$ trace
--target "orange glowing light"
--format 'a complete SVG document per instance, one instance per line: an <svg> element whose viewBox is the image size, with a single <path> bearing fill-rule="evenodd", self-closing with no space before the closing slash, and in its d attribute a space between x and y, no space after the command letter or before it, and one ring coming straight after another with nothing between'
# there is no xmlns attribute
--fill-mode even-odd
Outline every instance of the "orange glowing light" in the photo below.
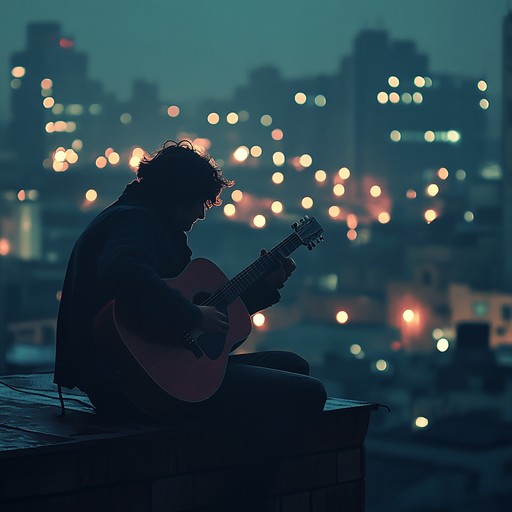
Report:
<svg viewBox="0 0 512 512"><path fill-rule="evenodd" d="M43 106L48 109L53 107L55 103L55 101L53 97L46 97L43 101Z"/></svg>
<svg viewBox="0 0 512 512"><path fill-rule="evenodd" d="M336 313L336 321L341 324L345 324L348 321L349 317L348 313L346 311L342 310L341 310Z"/></svg>
<svg viewBox="0 0 512 512"><path fill-rule="evenodd" d="M262 155L262 151L263 152L261 147L257 145L251 147L250 152L253 157L258 158Z"/></svg>
<svg viewBox="0 0 512 512"><path fill-rule="evenodd" d="M353 229L349 229L347 233L347 238L352 241L356 240L357 236L357 232Z"/></svg>
<svg viewBox="0 0 512 512"><path fill-rule="evenodd" d="M179 107L175 105L172 105L168 107L167 112L168 116L173 118L178 117L180 113L180 109Z"/></svg>
<svg viewBox="0 0 512 512"><path fill-rule="evenodd" d="M12 76L15 78L21 78L25 75L26 71L26 69L22 66L15 66L11 71Z"/></svg>
<svg viewBox="0 0 512 512"><path fill-rule="evenodd" d="M280 166L284 165L285 161L285 157L284 153L277 151L279 152L275 152L272 157L274 165L279 166Z"/></svg>
<svg viewBox="0 0 512 512"><path fill-rule="evenodd" d="M113 151L113 152L109 154L108 158L108 162L112 165L117 165L120 161L120 156L117 152Z"/></svg>
<svg viewBox="0 0 512 512"><path fill-rule="evenodd" d="M266 224L266 219L263 215L259 214L255 216L254 216L252 220L252 223L254 227L259 228L263 228Z"/></svg>
<svg viewBox="0 0 512 512"><path fill-rule="evenodd" d="M100 156L96 159L95 163L98 168L101 169L107 166L107 158L104 157L104 156Z"/></svg>
<svg viewBox="0 0 512 512"><path fill-rule="evenodd" d="M215 125L219 123L220 119L219 113L213 112L207 116L207 120L209 124Z"/></svg>
<svg viewBox="0 0 512 512"><path fill-rule="evenodd" d="M389 213L387 212L380 212L378 216L378 220L381 224L385 224L389 223L391 218Z"/></svg>
<svg viewBox="0 0 512 512"><path fill-rule="evenodd" d="M306 167L306 168L311 166L313 161L311 156L308 154L304 154L300 156L299 161L299 162L302 167Z"/></svg>
<svg viewBox="0 0 512 512"><path fill-rule="evenodd" d="M273 183L278 184L279 184L283 183L284 179L284 174L280 172L274 172L272 176L272 179Z"/></svg>
<svg viewBox="0 0 512 512"><path fill-rule="evenodd" d="M352 230L355 230L358 224L358 220L356 215L352 213L347 215L347 221L346 219L347 225L347 227Z"/></svg>
<svg viewBox="0 0 512 512"><path fill-rule="evenodd" d="M303 198L301 202L301 206L305 209L311 209L314 203L313 199L310 197L307 196Z"/></svg>
<svg viewBox="0 0 512 512"><path fill-rule="evenodd" d="M337 197L344 195L345 191L345 187L341 184L337 184L333 187L333 191L334 195L339 196Z"/></svg>
<svg viewBox="0 0 512 512"><path fill-rule="evenodd" d="M228 124L234 125L235 124L239 121L239 117L238 114L234 112L230 112L226 117L226 122L227 120Z"/></svg>
<svg viewBox="0 0 512 512"><path fill-rule="evenodd" d="M231 204L226 204L223 209L224 213L227 217L231 217L235 215L236 213L236 209L235 205Z"/></svg>
<svg viewBox="0 0 512 512"><path fill-rule="evenodd" d="M240 146L235 150L233 154L233 158L238 162L242 163L243 162L247 159L250 153L249 149L245 146Z"/></svg>
<svg viewBox="0 0 512 512"><path fill-rule="evenodd" d="M427 186L426 190L427 196L428 194L431 198L432 197L436 196L439 192L439 186L436 184L431 184Z"/></svg>
<svg viewBox="0 0 512 512"><path fill-rule="evenodd" d="M47 78L46 78L41 81L41 88L44 89L48 89L52 88L53 84L53 82L51 79Z"/></svg>
<svg viewBox="0 0 512 512"><path fill-rule="evenodd" d="M0 238L0 256L6 256L10 251L10 243L8 239L4 238Z"/></svg>
<svg viewBox="0 0 512 512"><path fill-rule="evenodd" d="M323 170L317 170L315 173L315 180L318 182L323 182L326 180L327 176L326 172Z"/></svg>
<svg viewBox="0 0 512 512"><path fill-rule="evenodd" d="M407 323L411 323L414 319L415 318L415 314L413 310L409 309L407 309L403 311L402 316L403 320Z"/></svg>
<svg viewBox="0 0 512 512"><path fill-rule="evenodd" d="M276 214L278 214L282 212L283 210L283 204L279 201L274 201L271 205L271 211Z"/></svg>
<svg viewBox="0 0 512 512"><path fill-rule="evenodd" d="M347 167L343 167L339 169L338 174L339 177L344 180L348 179L350 176L350 171Z"/></svg>
<svg viewBox="0 0 512 512"><path fill-rule="evenodd" d="M266 319L264 314L262 313L257 313L253 315L252 320L254 326L258 327L262 327L265 323Z"/></svg>
<svg viewBox="0 0 512 512"><path fill-rule="evenodd" d="M278 141L282 140L284 135L282 130L275 128L271 133L272 139Z"/></svg>
<svg viewBox="0 0 512 512"><path fill-rule="evenodd" d="M375 185L370 188L370 195L375 198L379 197L381 195L382 191L380 186L376 185Z"/></svg>
<svg viewBox="0 0 512 512"><path fill-rule="evenodd" d="M335 218L339 216L341 212L341 210L338 206L334 206L334 205L330 207L329 206L328 212L329 216L333 218Z"/></svg>
<svg viewBox="0 0 512 512"><path fill-rule="evenodd" d="M433 221L437 218L438 215L436 211L432 209L425 210L424 217L428 224L429 223Z"/></svg>
<svg viewBox="0 0 512 512"><path fill-rule="evenodd" d="M417 196L417 192L415 190L411 189L408 189L406 193L406 197L409 199L415 199Z"/></svg>
<svg viewBox="0 0 512 512"><path fill-rule="evenodd" d="M93 202L97 199L98 195L95 189L89 189L85 194L86 201Z"/></svg>
<svg viewBox="0 0 512 512"><path fill-rule="evenodd" d="M294 99L297 104L301 105L305 104L307 100L307 97L303 92L299 92L295 94Z"/></svg>
<svg viewBox="0 0 512 512"><path fill-rule="evenodd" d="M232 192L231 196L233 200L233 201L238 202L242 201L243 197L243 193L242 191L237 189Z"/></svg>
<svg viewBox="0 0 512 512"><path fill-rule="evenodd" d="M446 180L448 178L449 174L448 170L444 167L443 167L439 169L437 173L438 177L442 180Z"/></svg>

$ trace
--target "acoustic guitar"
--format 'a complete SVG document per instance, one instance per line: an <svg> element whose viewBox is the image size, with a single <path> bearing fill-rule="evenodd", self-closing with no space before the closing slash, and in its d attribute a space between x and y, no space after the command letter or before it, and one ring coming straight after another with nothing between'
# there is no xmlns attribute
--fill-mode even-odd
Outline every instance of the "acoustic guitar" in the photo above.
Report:
<svg viewBox="0 0 512 512"><path fill-rule="evenodd" d="M135 329L129 316L114 299L106 304L95 317L94 328L95 342L102 352L102 356L112 370L114 380L123 392L144 412L161 417L161 412L169 395L182 401L193 402L203 401L213 395L222 383L229 355L233 348L247 338L251 331L251 318L240 296L279 263L278 255L286 257L303 244L311 249L322 240L323 229L315 219L306 216L292 225L292 233L280 243L230 280L212 261L201 258L192 260L178 277L163 280L169 287L179 290L182 295L195 304L215 306L226 314L229 324L227 333L221 335L196 329L171 336L142 333Z"/></svg>

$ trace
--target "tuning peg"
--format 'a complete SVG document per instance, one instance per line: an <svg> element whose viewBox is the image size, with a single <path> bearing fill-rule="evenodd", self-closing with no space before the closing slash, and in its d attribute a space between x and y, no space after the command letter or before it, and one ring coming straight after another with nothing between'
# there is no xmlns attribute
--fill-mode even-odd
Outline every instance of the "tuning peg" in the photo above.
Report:
<svg viewBox="0 0 512 512"><path fill-rule="evenodd" d="M297 222L294 222L291 226L293 230L297 229L298 225Z"/></svg>

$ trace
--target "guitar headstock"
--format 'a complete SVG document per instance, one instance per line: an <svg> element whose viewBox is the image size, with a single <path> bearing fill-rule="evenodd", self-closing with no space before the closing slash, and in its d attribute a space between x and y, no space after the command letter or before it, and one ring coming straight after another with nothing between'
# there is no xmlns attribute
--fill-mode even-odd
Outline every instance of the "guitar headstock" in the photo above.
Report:
<svg viewBox="0 0 512 512"><path fill-rule="evenodd" d="M306 215L291 226L292 228L300 239L302 244L307 246L309 250L315 247L317 243L319 243L324 240L322 236L323 229L313 216L311 219L310 217Z"/></svg>

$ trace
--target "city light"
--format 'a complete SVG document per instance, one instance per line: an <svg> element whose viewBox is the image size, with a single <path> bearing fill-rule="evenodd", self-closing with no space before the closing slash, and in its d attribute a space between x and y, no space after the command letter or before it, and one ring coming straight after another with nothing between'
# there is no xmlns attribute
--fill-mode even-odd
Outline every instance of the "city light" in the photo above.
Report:
<svg viewBox="0 0 512 512"><path fill-rule="evenodd" d="M238 202L242 201L243 197L243 192L240 190L237 189L232 192L231 197L233 201Z"/></svg>
<svg viewBox="0 0 512 512"><path fill-rule="evenodd" d="M227 114L226 119L227 123L231 125L232 125L236 124L239 120L239 117L237 113L235 112L231 112Z"/></svg>
<svg viewBox="0 0 512 512"><path fill-rule="evenodd" d="M257 327L261 327L265 324L266 320L265 315L262 313L257 313L252 316L252 321L254 326Z"/></svg>
<svg viewBox="0 0 512 512"><path fill-rule="evenodd" d="M439 186L436 184L429 184L426 188L426 194L431 197L432 197L436 196L439 192Z"/></svg>
<svg viewBox="0 0 512 512"><path fill-rule="evenodd" d="M312 198L307 196L301 200L301 206L305 209L309 209L313 207L314 202Z"/></svg>
<svg viewBox="0 0 512 512"><path fill-rule="evenodd" d="M413 102L417 104L421 104L423 101L423 97L422 93L418 92L415 92L413 95Z"/></svg>
<svg viewBox="0 0 512 512"><path fill-rule="evenodd" d="M53 85L53 81L51 79L47 78L46 78L42 80L40 85L42 89L51 89Z"/></svg>
<svg viewBox="0 0 512 512"><path fill-rule="evenodd" d="M358 235L357 234L356 230L352 229L351 229L347 231L347 237L350 241L354 241L356 240Z"/></svg>
<svg viewBox="0 0 512 512"><path fill-rule="evenodd" d="M261 115L260 122L262 125L267 127L271 125L273 120L271 116L267 114Z"/></svg>
<svg viewBox="0 0 512 512"><path fill-rule="evenodd" d="M283 132L281 129L277 129L272 130L271 135L272 139L278 141L282 140L283 138Z"/></svg>
<svg viewBox="0 0 512 512"><path fill-rule="evenodd" d="M338 206L332 205L334 206L329 207L328 212L329 216L333 218L335 218L339 216L341 212L341 210Z"/></svg>
<svg viewBox="0 0 512 512"><path fill-rule="evenodd" d="M382 192L381 187L377 185L373 185L370 189L370 195L375 198L376 198L380 196Z"/></svg>
<svg viewBox="0 0 512 512"><path fill-rule="evenodd" d="M272 179L273 183L278 184L279 184L283 183L284 179L284 177L283 173L279 172L274 172L272 176Z"/></svg>
<svg viewBox="0 0 512 512"><path fill-rule="evenodd" d="M464 220L469 223L473 222L475 218L475 216L473 212L471 211L466 211L464 214Z"/></svg>
<svg viewBox="0 0 512 512"><path fill-rule="evenodd" d="M260 146L256 145L255 145L251 147L250 152L250 153L253 157L258 158L262 155L262 149Z"/></svg>
<svg viewBox="0 0 512 512"><path fill-rule="evenodd" d="M448 141L452 143L456 143L460 141L461 137L461 133L455 130L449 130L447 134Z"/></svg>
<svg viewBox="0 0 512 512"><path fill-rule="evenodd" d="M425 210L424 217L427 223L430 223L436 219L438 215L436 211L432 209Z"/></svg>
<svg viewBox="0 0 512 512"><path fill-rule="evenodd" d="M430 130L425 132L424 137L425 141L430 143L435 141L435 133L432 131Z"/></svg>
<svg viewBox="0 0 512 512"><path fill-rule="evenodd" d="M22 66L15 66L11 71L11 75L15 78L19 79L25 76L26 72L26 69Z"/></svg>
<svg viewBox="0 0 512 512"><path fill-rule="evenodd" d="M380 212L378 215L378 222L382 224L386 224L390 222L391 218L390 214L387 212Z"/></svg>
<svg viewBox="0 0 512 512"><path fill-rule="evenodd" d="M393 92L389 94L389 100L390 102L395 104L399 103L400 99L399 93Z"/></svg>
<svg viewBox="0 0 512 512"><path fill-rule="evenodd" d="M179 116L180 114L180 109L179 107L175 105L172 105L168 107L167 112L168 116L174 118Z"/></svg>
<svg viewBox="0 0 512 512"><path fill-rule="evenodd" d="M481 80L477 83L477 88L481 91L483 92L487 90L488 86L486 82L487 81Z"/></svg>
<svg viewBox="0 0 512 512"><path fill-rule="evenodd" d="M315 97L314 101L315 105L319 107L323 107L326 105L327 101L325 96L321 94L319 94Z"/></svg>
<svg viewBox="0 0 512 512"><path fill-rule="evenodd" d="M245 146L240 146L235 150L233 154L233 158L238 162L242 163L243 162L247 159L250 154L250 153L249 149Z"/></svg>
<svg viewBox="0 0 512 512"><path fill-rule="evenodd" d="M414 80L414 84L418 87L421 88L425 86L425 82L426 83L424 78L420 76L416 76Z"/></svg>
<svg viewBox="0 0 512 512"><path fill-rule="evenodd" d="M387 93L383 91L382 91L377 94L377 101L381 104L385 104L388 102L389 98Z"/></svg>
<svg viewBox="0 0 512 512"><path fill-rule="evenodd" d="M43 103L42 101L44 107L48 109L52 108L54 106L55 102L54 98L52 97L46 97L45 99L44 97Z"/></svg>
<svg viewBox="0 0 512 512"><path fill-rule="evenodd" d="M112 165L117 165L120 161L120 156L117 152L113 151L109 154L108 158L108 162Z"/></svg>
<svg viewBox="0 0 512 512"><path fill-rule="evenodd" d="M207 116L207 120L209 124L214 125L218 124L220 120L220 117L218 113L214 112L212 112Z"/></svg>
<svg viewBox="0 0 512 512"><path fill-rule="evenodd" d="M403 320L407 323L411 323L414 319L415 318L415 314L413 310L409 309L407 309L403 311L402 316Z"/></svg>
<svg viewBox="0 0 512 512"><path fill-rule="evenodd" d="M336 184L333 188L333 194L339 197L344 195L345 191L345 187L341 184Z"/></svg>
<svg viewBox="0 0 512 512"><path fill-rule="evenodd" d="M85 194L86 201L93 202L97 199L98 195L95 189L89 189Z"/></svg>
<svg viewBox="0 0 512 512"><path fill-rule="evenodd" d="M103 156L98 156L95 161L95 165L100 169L102 169L106 167L107 163L107 158L106 158Z"/></svg>
<svg viewBox="0 0 512 512"><path fill-rule="evenodd" d="M348 313L344 310L341 310L336 313L336 321L340 324L344 324L348 322L349 317Z"/></svg>
<svg viewBox="0 0 512 512"><path fill-rule="evenodd" d="M416 191L412 189L408 189L406 193L407 200L408 199L415 199L417 197L417 193Z"/></svg>
<svg viewBox="0 0 512 512"><path fill-rule="evenodd" d="M295 102L300 105L301 105L305 104L307 100L307 96L302 92L297 92L294 97Z"/></svg>
<svg viewBox="0 0 512 512"><path fill-rule="evenodd" d="M348 229L354 230L358 225L358 219L356 215L352 213L351 213L347 215L347 217L346 221Z"/></svg>
<svg viewBox="0 0 512 512"><path fill-rule="evenodd" d="M255 216L254 216L252 220L252 225L257 228L263 228L266 224L266 219L264 215L259 214Z"/></svg>
<svg viewBox="0 0 512 512"><path fill-rule="evenodd" d="M283 166L285 162L285 154L279 151L278 152L274 152L272 157L274 165L279 166Z"/></svg>
<svg viewBox="0 0 512 512"><path fill-rule="evenodd" d="M442 167L437 171L438 178L442 180L446 180L448 178L449 174L448 170L446 168Z"/></svg>
<svg viewBox="0 0 512 512"><path fill-rule="evenodd" d="M358 344L352 344L349 349L351 354L356 355L356 356L362 352L362 347Z"/></svg>
<svg viewBox="0 0 512 512"><path fill-rule="evenodd" d="M338 174L339 177L344 180L348 179L350 176L350 171L347 167L343 167L339 169Z"/></svg>
<svg viewBox="0 0 512 512"><path fill-rule="evenodd" d="M376 369L381 372L383 372L387 370L388 369L388 365L387 361L383 360L384 359L379 359L375 364Z"/></svg>
<svg viewBox="0 0 512 512"><path fill-rule="evenodd" d="M132 116L130 113L124 112L126 113L121 114L120 119L121 123L127 125L125 124L130 124L132 121Z"/></svg>
<svg viewBox="0 0 512 512"><path fill-rule="evenodd" d="M418 428L425 428L429 425L429 421L426 417L420 416L415 419L415 426Z"/></svg>
<svg viewBox="0 0 512 512"><path fill-rule="evenodd" d="M394 142L399 142L401 139L401 133L397 130L393 130L390 134L390 139Z"/></svg>
<svg viewBox="0 0 512 512"><path fill-rule="evenodd" d="M10 243L8 239L4 238L0 238L0 256L6 256L10 251Z"/></svg>
<svg viewBox="0 0 512 512"><path fill-rule="evenodd" d="M486 99L482 99L479 101L479 105L481 109L486 110L489 108L490 104L488 100Z"/></svg>
<svg viewBox="0 0 512 512"><path fill-rule="evenodd" d="M18 200L21 202L25 201L26 197L26 195L25 190L20 190L17 195Z"/></svg>
<svg viewBox="0 0 512 512"><path fill-rule="evenodd" d="M273 201L271 205L271 211L276 214L282 213L283 209L283 204L279 201Z"/></svg>
<svg viewBox="0 0 512 512"><path fill-rule="evenodd" d="M224 206L223 211L225 216L230 217L234 216L236 213L236 209L235 205L229 203Z"/></svg>
<svg viewBox="0 0 512 512"><path fill-rule="evenodd" d="M466 178L466 171L462 169L458 169L455 174L456 179L459 181L464 181Z"/></svg>
<svg viewBox="0 0 512 512"><path fill-rule="evenodd" d="M447 351L448 350L450 345L448 340L446 338L442 337L437 341L436 346L437 350L442 353Z"/></svg>
<svg viewBox="0 0 512 512"><path fill-rule="evenodd" d="M311 156L308 154L304 154L300 156L299 161L299 162L301 166L306 168L311 166L313 161Z"/></svg>
<svg viewBox="0 0 512 512"><path fill-rule="evenodd" d="M388 80L388 83L390 86L395 88L399 86L399 79L395 76L390 76Z"/></svg>
<svg viewBox="0 0 512 512"><path fill-rule="evenodd" d="M323 170L317 170L315 173L315 180L318 182L323 182L326 180L327 176L326 172Z"/></svg>

